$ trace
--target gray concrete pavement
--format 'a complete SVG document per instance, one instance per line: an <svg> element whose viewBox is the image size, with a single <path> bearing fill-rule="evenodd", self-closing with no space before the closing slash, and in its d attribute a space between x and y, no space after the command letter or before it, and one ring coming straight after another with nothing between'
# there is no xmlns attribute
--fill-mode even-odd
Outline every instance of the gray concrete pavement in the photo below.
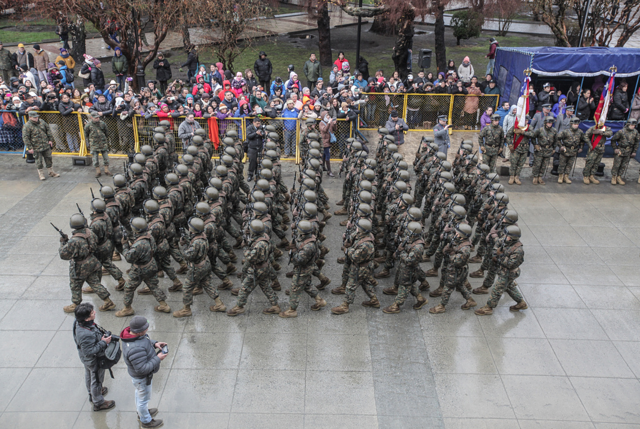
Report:
<svg viewBox="0 0 640 429"><path fill-rule="evenodd" d="M455 294L445 314L430 315L426 307L416 313L407 302L399 316L355 305L347 316L333 316L328 309L311 313L309 298L302 297L298 318L286 320L260 313L268 303L258 290L250 298L247 313L234 318L208 312L209 299L205 294L195 297L194 316L182 320L153 312L154 297L134 297L135 312L149 318L152 338L168 342L171 351L154 380L152 406L158 408L167 428L479 428L640 428L640 279L638 269L640 239L638 185L631 179L627 186L548 183L545 187L509 186L510 205L519 212L526 257L518 282L530 309L512 314L506 297L492 316L481 317L459 309L463 298ZM61 311L70 301L67 263L57 257L58 235L49 222L66 229L76 202L89 211L90 187L97 188L92 168L72 167L69 157L53 159L62 177L39 182L34 168L15 155L0 157L0 428L137 428L133 387L122 361L114 368L115 381L107 377L108 397L117 401L114 411L92 413L83 381L83 372L70 331L74 319ZM328 248L326 273L337 286L342 266L336 264L340 246L340 217L333 217L325 230ZM131 318L119 319L112 312L98 314L97 323L118 333ZM324 179L332 204L340 197L341 180ZM119 309L123 294L114 290L116 282L110 276L103 279ZM377 289L383 306L392 301L380 291L393 281L385 278ZM180 307L181 294L170 293L168 301L174 310ZM321 293L333 307L342 300L326 291ZM285 184L293 179L294 166L284 166ZM227 291L221 297L228 306L236 301ZM279 280L287 285L285 261ZM163 289L170 285L168 278L159 280ZM98 304L100 300L92 294L85 299ZM475 297L482 306L487 297ZM359 291L356 304L365 299ZM440 301L430 297L430 306ZM288 298L280 292L281 303Z"/></svg>

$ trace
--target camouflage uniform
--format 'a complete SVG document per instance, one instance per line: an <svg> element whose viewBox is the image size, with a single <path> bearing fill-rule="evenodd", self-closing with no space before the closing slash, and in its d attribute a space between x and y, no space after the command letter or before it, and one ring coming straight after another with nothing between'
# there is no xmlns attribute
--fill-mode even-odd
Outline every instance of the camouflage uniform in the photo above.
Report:
<svg viewBox="0 0 640 429"><path fill-rule="evenodd" d="M109 166L109 157L108 159L109 144L108 129L106 124L101 121L95 122L91 119L88 124L84 126L85 135L85 139L92 155L93 162L95 167L99 167L99 156L102 155L104 166Z"/></svg>
<svg viewBox="0 0 640 429"><path fill-rule="evenodd" d="M511 152L510 159L509 175L513 177L519 177L522 169L525 164L529 150L530 139L534 137L534 133L530 128L526 131L522 131L522 134L518 135L514 133L515 127L512 127L508 132L506 138ZM523 138L515 149L514 136L516 136L516 141L521 137Z"/></svg>
<svg viewBox="0 0 640 429"><path fill-rule="evenodd" d="M621 152L617 155L615 155L612 170L612 176L622 176L627 170L631 154L637 152L640 141L640 134L637 129L630 129L627 124L625 127L619 131L612 137L611 142L613 149Z"/></svg>
<svg viewBox="0 0 640 429"><path fill-rule="evenodd" d="M52 151L48 141L54 142L54 137L48 124L41 119L37 123L29 119L23 127L22 130L22 138L28 150L32 150L36 161L36 166L38 170L43 170L43 160L47 168L52 168Z"/></svg>
<svg viewBox="0 0 640 429"><path fill-rule="evenodd" d="M166 294L158 287L158 279L157 275L158 269L155 257L157 250L157 246L155 241L149 231L135 236L133 243L130 246L128 242L123 244L124 251L123 255L127 262L132 264L129 273L129 279L126 283L125 288L125 292L124 303L126 307L130 307L132 303L135 291L143 281L147 285L158 302L166 301Z"/></svg>
<svg viewBox="0 0 640 429"><path fill-rule="evenodd" d="M585 144L590 144L582 130L570 128L560 132L557 137L558 145L566 149L563 153L562 149L559 154L560 160L558 171L559 174L569 175L575 163L578 153L580 153L584 145Z"/></svg>
<svg viewBox="0 0 640 429"><path fill-rule="evenodd" d="M11 75L14 69L13 70L12 54L8 49L2 48L0 51L0 71L2 75L5 85L9 85Z"/></svg>
<svg viewBox="0 0 640 429"><path fill-rule="evenodd" d="M105 212L101 213L92 213L90 229L96 235L97 241L97 247L93 254L98 258L103 268L108 271L111 276L116 280L122 279L123 275L120 269L112 263L113 247L112 237L114 234L114 229L109 215Z"/></svg>
<svg viewBox="0 0 640 429"><path fill-rule="evenodd" d="M446 306L453 291L457 289L463 296L467 300L471 297L470 293L465 286L465 282L467 278L468 270L468 261L471 249L471 243L467 239L461 240L457 239L454 243L448 244L445 250L445 258L449 261L445 261L444 288L442 295L441 305Z"/></svg>
<svg viewBox="0 0 640 429"><path fill-rule="evenodd" d="M155 241L157 249L154 255L159 271L165 272L172 281L177 279L176 270L171 266L170 253L170 248L166 238L166 231L164 221L161 215L152 215L147 218L148 224L148 229Z"/></svg>
<svg viewBox="0 0 640 429"><path fill-rule="evenodd" d="M72 235L68 241L60 244L59 253L61 259L70 261L69 275L70 279L70 286L72 297L72 302L78 306L82 301L82 285L86 281L101 299L106 300L110 295L106 288L101 283L101 266L99 260L92 254L98 248L98 240L95 234L89 228L74 229Z"/></svg>
<svg viewBox="0 0 640 429"><path fill-rule="evenodd" d="M193 302L193 290L196 288L201 288L214 300L220 296L213 282L213 275L210 262L207 256L209 249L207 238L204 233L191 235L188 246L181 241L181 251L187 261L189 267L186 276L186 280L184 287L183 304L189 307Z"/></svg>
<svg viewBox="0 0 640 429"><path fill-rule="evenodd" d="M374 281L371 277L373 269L373 259L375 251L374 240L373 235L360 232L354 239L355 243L347 251L346 256L351 261L351 265L346 286L346 302L350 305L354 303L356 288L360 285L370 299L376 296L372 285Z"/></svg>
<svg viewBox="0 0 640 429"><path fill-rule="evenodd" d="M315 262L318 257L319 252L318 245L315 236L310 235L305 237L298 237L295 242L296 248L291 259L294 265L294 274L290 294L290 307L293 311L297 309L302 291L306 292L309 296L315 299L318 294L316 290L312 289L312 273L317 269Z"/></svg>
<svg viewBox="0 0 640 429"><path fill-rule="evenodd" d="M421 270L419 264L422 260L422 256L424 252L424 243L422 239L417 239L403 249L401 249L400 260L400 266L398 270L397 282L398 286L398 293L395 299L395 304L402 305L410 292L415 298L421 293L416 285L417 278L414 271Z"/></svg>
<svg viewBox="0 0 640 429"><path fill-rule="evenodd" d="M535 140L534 149L534 159L532 177L541 177L545 174L551 157L552 157L557 145L557 130L552 126L548 128L545 124L544 126L535 131L534 136Z"/></svg>
<svg viewBox="0 0 640 429"><path fill-rule="evenodd" d="M276 294L273 290L270 283L271 277L271 266L269 262L269 258L271 251L271 247L268 234L261 234L263 235L251 237L251 244L244 250L245 266L243 269L244 276L238 296L237 306L241 307L245 306L249 295L258 285L270 302L272 306L278 306L278 298Z"/></svg>
<svg viewBox="0 0 640 429"><path fill-rule="evenodd" d="M492 124L485 127L480 133L479 138L479 142L482 142L481 146L483 158L483 163L489 166L491 172L495 172L495 165L503 144L504 138L504 131L500 125L494 125Z"/></svg>
<svg viewBox="0 0 640 429"><path fill-rule="evenodd" d="M498 256L498 261L499 267L497 273L497 279L496 284L492 290L489 300L487 302L487 306L494 308L497 306L502 295L505 291L517 303L523 302L523 298L517 287L515 280L520 274L520 270L519 266L524 262L524 251L521 242L516 242L508 243L509 247L505 248Z"/></svg>
<svg viewBox="0 0 640 429"><path fill-rule="evenodd" d="M596 173L603 156L605 149L605 145L606 139L612 136L613 134L610 128L606 128L601 135L601 139L594 149L592 149L592 139L597 138L597 134L594 134L595 126L588 128L585 134L585 137L588 142L588 153L586 159L585 167L583 170L583 177L588 178Z"/></svg>

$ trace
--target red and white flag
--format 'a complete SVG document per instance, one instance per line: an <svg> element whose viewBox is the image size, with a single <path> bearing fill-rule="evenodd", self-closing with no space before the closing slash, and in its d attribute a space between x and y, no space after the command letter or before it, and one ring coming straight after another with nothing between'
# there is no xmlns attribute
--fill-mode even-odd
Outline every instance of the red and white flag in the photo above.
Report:
<svg viewBox="0 0 640 429"><path fill-rule="evenodd" d="M594 114L594 118L597 129L605 129L605 123L613 92L615 83L615 71L612 70L609 79L605 85L596 110ZM591 143L592 145L592 151L598 145L601 140L602 136L601 134L597 135L593 135Z"/></svg>
<svg viewBox="0 0 640 429"><path fill-rule="evenodd" d="M529 99L530 83L531 79L530 76L525 76L525 79L521 87L519 99L518 99L514 129L519 128L522 130L528 130L528 125L527 116L529 112ZM518 147L524 136L521 133L520 135L514 134L514 150Z"/></svg>

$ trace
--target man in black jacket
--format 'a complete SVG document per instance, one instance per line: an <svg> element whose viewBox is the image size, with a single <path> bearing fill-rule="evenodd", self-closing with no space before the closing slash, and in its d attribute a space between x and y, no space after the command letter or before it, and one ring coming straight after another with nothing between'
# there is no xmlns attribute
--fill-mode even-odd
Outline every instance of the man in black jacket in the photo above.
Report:
<svg viewBox="0 0 640 429"><path fill-rule="evenodd" d="M164 56L163 52L158 52L158 58L154 62L153 67L156 71L156 79L158 80L160 88L160 92L164 95L166 91L167 87L167 82L172 78L172 74L170 64L168 60Z"/></svg>
<svg viewBox="0 0 640 429"><path fill-rule="evenodd" d="M196 47L192 45L188 48L188 54L187 61L180 66L180 70L182 73L182 67L188 66L187 79L187 83L192 83L192 79L196 74L199 62L199 60Z"/></svg>
<svg viewBox="0 0 640 429"><path fill-rule="evenodd" d="M259 152L263 150L263 139L265 135L265 131L262 127L262 120L257 116L247 128L247 140L248 148L249 168L248 181L251 181L257 169Z"/></svg>
<svg viewBox="0 0 640 429"><path fill-rule="evenodd" d="M73 329L74 340L76 343L80 359L85 367L85 380L90 399L93 404L93 410L98 411L107 410L115 407L115 401L111 400L105 400L103 396L107 394L108 388L101 386L104 380L105 370L98 368L98 358L104 355L105 350L111 341L111 336L105 336L94 322L96 314L92 303L84 302L77 306L74 311L76 319Z"/></svg>
<svg viewBox="0 0 640 429"><path fill-rule="evenodd" d="M130 320L130 325L123 330L120 336L122 342L123 356L129 374L136 389L136 407L140 422L142 428L156 428L163 425L162 419L152 419L158 412L158 408L148 408L148 404L151 398L153 374L158 372L161 361L165 359L168 354L160 352L156 354L155 348L163 349L168 343L152 341L147 334L149 326L147 319L141 316L135 316Z"/></svg>
<svg viewBox="0 0 640 429"><path fill-rule="evenodd" d="M254 71L259 80L260 84L264 89L267 94L270 95L270 83L272 71L272 65L270 61L267 57L267 55L264 51L260 51L259 58L255 61L254 66Z"/></svg>

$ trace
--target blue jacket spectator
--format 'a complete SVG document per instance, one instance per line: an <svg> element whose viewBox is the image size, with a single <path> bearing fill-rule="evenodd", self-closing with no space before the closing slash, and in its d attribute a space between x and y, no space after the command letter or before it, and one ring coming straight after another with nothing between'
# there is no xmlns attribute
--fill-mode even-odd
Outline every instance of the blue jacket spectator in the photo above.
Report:
<svg viewBox="0 0 640 429"><path fill-rule="evenodd" d="M500 115L500 123L499 121L500 126L503 126L504 118L509 114L510 110L509 103L507 102L503 102L501 107L496 110L496 114Z"/></svg>

